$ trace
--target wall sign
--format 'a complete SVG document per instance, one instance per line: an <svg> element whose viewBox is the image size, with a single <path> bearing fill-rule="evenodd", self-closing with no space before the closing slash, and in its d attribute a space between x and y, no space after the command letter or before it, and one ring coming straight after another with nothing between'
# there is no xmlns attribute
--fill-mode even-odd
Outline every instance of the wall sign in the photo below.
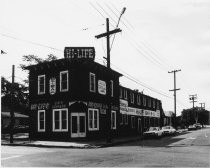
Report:
<svg viewBox="0 0 210 168"><path fill-rule="evenodd" d="M58 101L54 102L54 104L52 106L53 109L57 109L66 108L68 106L62 101Z"/></svg>
<svg viewBox="0 0 210 168"><path fill-rule="evenodd" d="M98 80L98 90L99 94L106 95L106 82L101 80Z"/></svg>
<svg viewBox="0 0 210 168"><path fill-rule="evenodd" d="M64 53L64 57L66 58L75 59L86 59L93 60L94 62L95 56L95 48L93 47L65 47Z"/></svg>
<svg viewBox="0 0 210 168"><path fill-rule="evenodd" d="M55 79L54 77L50 79L49 84L49 88L50 86L49 90L51 95L55 94L56 92L56 77Z"/></svg>
<svg viewBox="0 0 210 168"><path fill-rule="evenodd" d="M31 104L31 105L30 109L32 110L36 110L39 109L37 110L49 109L49 105L51 104L48 103L40 103L36 104Z"/></svg>

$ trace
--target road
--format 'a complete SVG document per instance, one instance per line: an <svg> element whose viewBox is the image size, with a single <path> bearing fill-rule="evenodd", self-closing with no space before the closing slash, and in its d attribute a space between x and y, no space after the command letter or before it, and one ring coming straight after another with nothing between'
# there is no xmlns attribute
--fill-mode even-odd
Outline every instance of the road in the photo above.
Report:
<svg viewBox="0 0 210 168"><path fill-rule="evenodd" d="M1 162L2 166L23 167L95 167L142 167L210 167L210 128L202 129L201 130L191 131L184 134L172 137L165 137L161 139L157 140L144 140L136 142L128 143L112 147L103 148L87 149L74 149L52 148L25 147L21 146L2 146L1 151Z"/></svg>

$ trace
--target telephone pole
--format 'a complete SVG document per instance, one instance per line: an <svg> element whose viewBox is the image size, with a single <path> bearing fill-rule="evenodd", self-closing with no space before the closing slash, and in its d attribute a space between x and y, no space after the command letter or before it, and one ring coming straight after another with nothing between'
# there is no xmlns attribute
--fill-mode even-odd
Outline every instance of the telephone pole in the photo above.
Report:
<svg viewBox="0 0 210 168"><path fill-rule="evenodd" d="M107 142L108 143L110 143L112 138L111 137L111 99L110 101L111 97L111 88L110 90L111 86L110 87L111 83L110 79L108 79L108 80L107 85L107 99L108 109L106 113L107 125L106 127L107 131L106 129L107 135L106 134ZM110 35L117 33L122 31L122 30L118 28L111 31L109 29L109 20L110 19L106 18L106 32L98 35L94 37L96 37L98 39L104 37L108 38L107 39L107 68L110 69L111 69L110 64Z"/></svg>
<svg viewBox="0 0 210 168"><path fill-rule="evenodd" d="M195 95L189 95L189 100L193 100L189 103L193 103L193 110L194 108L194 103L198 101L196 101L197 97L197 94L193 94Z"/></svg>
<svg viewBox="0 0 210 168"><path fill-rule="evenodd" d="M174 89L168 91L173 91L174 93L174 106L175 120L174 127L176 128L177 127L176 118L176 91L180 90L180 87L178 90L176 87L176 72L182 71L180 70L182 69L178 70L174 70L167 73L173 73L174 75Z"/></svg>
<svg viewBox="0 0 210 168"><path fill-rule="evenodd" d="M13 143L13 137L14 125L15 121L14 114L14 109L12 103L13 103L14 95L14 85L15 71L15 67L16 66L12 65L12 80L11 95L11 104L10 111L11 109L10 114L10 143Z"/></svg>

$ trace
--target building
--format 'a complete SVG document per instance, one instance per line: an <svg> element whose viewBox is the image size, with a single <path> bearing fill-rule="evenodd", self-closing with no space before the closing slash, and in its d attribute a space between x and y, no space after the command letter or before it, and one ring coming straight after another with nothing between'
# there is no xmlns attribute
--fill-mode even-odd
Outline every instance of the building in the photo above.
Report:
<svg viewBox="0 0 210 168"><path fill-rule="evenodd" d="M119 85L119 78L123 75L98 63L94 62L95 55L95 51L93 47L66 47L64 51L64 56L65 58L26 67L29 71L29 91L30 113L30 138L33 139L71 141L77 139L90 139L105 138L110 123L110 131L112 137L122 135L139 134L150 126L160 124L159 120L162 107L160 101ZM109 99L107 95L107 83L110 82L111 96ZM108 109L108 102L111 101L111 115Z"/></svg>

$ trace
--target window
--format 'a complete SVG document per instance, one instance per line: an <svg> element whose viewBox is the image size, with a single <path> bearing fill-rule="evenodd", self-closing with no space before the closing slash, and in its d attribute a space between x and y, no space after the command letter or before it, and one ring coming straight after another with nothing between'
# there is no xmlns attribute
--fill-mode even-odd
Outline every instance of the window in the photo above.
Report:
<svg viewBox="0 0 210 168"><path fill-rule="evenodd" d="M131 119L131 127L134 128L135 128L135 116L132 116Z"/></svg>
<svg viewBox="0 0 210 168"><path fill-rule="evenodd" d="M95 92L96 91L95 80L95 74L91 73L89 75L89 87L91 92Z"/></svg>
<svg viewBox="0 0 210 168"><path fill-rule="evenodd" d="M140 97L141 99L140 95L137 95L137 104L140 105L141 105L141 100Z"/></svg>
<svg viewBox="0 0 210 168"><path fill-rule="evenodd" d="M124 97L123 96L123 91L121 87L120 89L120 98Z"/></svg>
<svg viewBox="0 0 210 168"><path fill-rule="evenodd" d="M112 111L111 114L111 129L116 129L116 111Z"/></svg>
<svg viewBox="0 0 210 168"><path fill-rule="evenodd" d="M127 91L128 90L124 89L124 98L127 99Z"/></svg>
<svg viewBox="0 0 210 168"><path fill-rule="evenodd" d="M157 108L159 111L159 102L157 100Z"/></svg>
<svg viewBox="0 0 210 168"><path fill-rule="evenodd" d="M120 120L121 118L120 125L124 124L123 123L124 117L124 114L121 114Z"/></svg>
<svg viewBox="0 0 210 168"><path fill-rule="evenodd" d="M68 131L68 110L66 109L54 109L53 112L53 131Z"/></svg>
<svg viewBox="0 0 210 168"><path fill-rule="evenodd" d="M39 76L38 77L38 94L45 94L45 75L41 75Z"/></svg>
<svg viewBox="0 0 210 168"><path fill-rule="evenodd" d="M60 91L64 92L62 91L68 91L68 71L64 71L60 72Z"/></svg>
<svg viewBox="0 0 210 168"><path fill-rule="evenodd" d="M134 103L134 93L130 92L130 95L131 103Z"/></svg>
<svg viewBox="0 0 210 168"><path fill-rule="evenodd" d="M99 130L99 110L97 109L88 109L88 119L89 123L88 121L89 125L88 123L89 127L89 130Z"/></svg>
<svg viewBox="0 0 210 168"><path fill-rule="evenodd" d="M143 105L146 106L146 99L147 98L143 97Z"/></svg>
<svg viewBox="0 0 210 168"><path fill-rule="evenodd" d="M124 122L127 126L128 122L128 115L126 114L124 114Z"/></svg>
<svg viewBox="0 0 210 168"><path fill-rule="evenodd" d="M114 95L113 86L113 80L109 81L112 83L110 83L111 87L110 85L111 93L111 97L115 96Z"/></svg>
<svg viewBox="0 0 210 168"><path fill-rule="evenodd" d="M39 110L38 113L38 132L44 132L45 130L45 110Z"/></svg>
<svg viewBox="0 0 210 168"><path fill-rule="evenodd" d="M155 108L155 100L153 100L153 108Z"/></svg>
<svg viewBox="0 0 210 168"><path fill-rule="evenodd" d="M151 100L152 99L148 98L148 106L151 107Z"/></svg>

